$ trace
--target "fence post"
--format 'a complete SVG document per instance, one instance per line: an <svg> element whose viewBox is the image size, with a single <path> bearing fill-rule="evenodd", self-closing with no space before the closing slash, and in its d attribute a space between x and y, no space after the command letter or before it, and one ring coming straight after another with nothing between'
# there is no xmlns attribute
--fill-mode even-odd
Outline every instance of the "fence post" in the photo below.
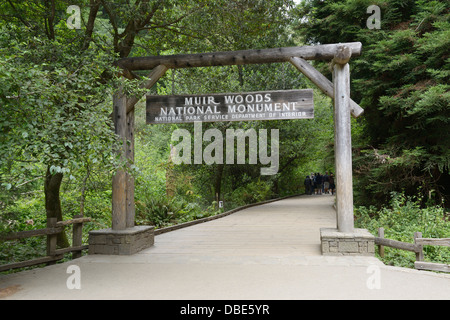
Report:
<svg viewBox="0 0 450 320"><path fill-rule="evenodd" d="M383 245L379 245L379 253L380 257L384 258L385 253L384 251L384 247ZM379 229L378 227L378 237L380 238L384 238L384 228L380 227Z"/></svg>
<svg viewBox="0 0 450 320"><path fill-rule="evenodd" d="M423 246L424 245L418 245L416 239L418 238L422 238L422 233L420 232L415 232L414 235L414 242L416 246L416 261L424 261Z"/></svg>
<svg viewBox="0 0 450 320"><path fill-rule="evenodd" d="M72 247L80 247L82 244L82 231L83 223L81 222L79 223L73 223L73 228ZM80 258L82 254L81 249L80 251L76 251L72 252L72 259ZM74 219L84 217L81 215L77 215L73 217L75 218Z"/></svg>
<svg viewBox="0 0 450 320"><path fill-rule="evenodd" d="M47 256L55 257L55 254L57 242L57 238L58 234L51 234L47 235ZM47 227L50 228L56 228L57 218L48 218L47 221ZM47 263L47 265L51 265L56 263L55 261L51 261Z"/></svg>

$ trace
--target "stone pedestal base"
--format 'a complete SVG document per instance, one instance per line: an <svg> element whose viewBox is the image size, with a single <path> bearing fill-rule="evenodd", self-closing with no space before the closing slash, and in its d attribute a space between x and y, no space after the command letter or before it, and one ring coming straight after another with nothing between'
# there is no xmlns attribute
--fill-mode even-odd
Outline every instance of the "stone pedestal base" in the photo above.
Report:
<svg viewBox="0 0 450 320"><path fill-rule="evenodd" d="M365 229L355 229L353 233L343 233L334 228L320 228L322 255L332 255L336 256L343 255L349 255L374 256L375 252L375 237Z"/></svg>
<svg viewBox="0 0 450 320"><path fill-rule="evenodd" d="M136 253L153 245L154 241L154 226L136 226L122 230L112 230L111 228L91 231L89 233L89 254L121 255L131 255Z"/></svg>

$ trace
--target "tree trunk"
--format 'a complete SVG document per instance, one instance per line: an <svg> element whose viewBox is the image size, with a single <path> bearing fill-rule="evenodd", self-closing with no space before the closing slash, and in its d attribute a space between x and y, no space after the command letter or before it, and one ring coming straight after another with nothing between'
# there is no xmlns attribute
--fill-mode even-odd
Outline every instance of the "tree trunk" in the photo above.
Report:
<svg viewBox="0 0 450 320"><path fill-rule="evenodd" d="M58 222L63 220L62 215L61 205L60 198L60 189L63 177L62 173L51 174L50 170L50 166L47 166L47 172L45 178L44 190L45 196L45 206L46 210L47 218L56 218ZM64 231L58 234L57 242L57 246L61 248L67 247L70 245L68 241L67 237Z"/></svg>

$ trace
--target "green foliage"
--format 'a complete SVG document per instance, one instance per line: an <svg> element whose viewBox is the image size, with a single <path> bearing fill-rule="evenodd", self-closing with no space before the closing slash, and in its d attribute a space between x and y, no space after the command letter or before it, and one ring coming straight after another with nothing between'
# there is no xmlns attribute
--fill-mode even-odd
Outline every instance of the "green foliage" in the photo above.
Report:
<svg viewBox="0 0 450 320"><path fill-rule="evenodd" d="M263 181L259 180L254 182L253 181L243 186L236 189L231 193L230 197L234 203L240 206L247 204L255 203L263 201L272 198L272 186L270 181Z"/></svg>
<svg viewBox="0 0 450 320"><path fill-rule="evenodd" d="M8 207L8 211L4 211L0 216L0 234L12 232L31 230L45 228L46 226L46 218L45 213L42 212L42 197L36 197L27 200ZM45 237L35 237L31 238L4 242L0 242L0 264L4 264L8 263L17 262L44 256L46 252L46 244Z"/></svg>
<svg viewBox="0 0 450 320"><path fill-rule="evenodd" d="M61 202L64 219L80 213L94 218L94 223L86 224L85 231L111 226L111 174L121 163L116 152L116 139L110 118L113 92L120 84L129 95L144 94L136 88L142 80L119 80L112 63L119 57L281 47L310 43L363 42L363 56L352 60L352 95L366 110L364 119L352 120L352 137L355 147L356 199L381 204L392 191L404 190L408 194L431 192L439 201L450 189L449 116L449 30L448 7L444 1L404 0L360 0L304 1L293 10L294 2L289 0L115 1L71 1L82 8L82 29L73 31L66 27L66 2L36 0L32 1L5 1L0 4L0 101L0 232L20 231L45 226L44 176L48 167L52 174L62 173ZM218 214L217 197L225 202L226 209L275 197L301 192L304 176L312 172L333 171L333 121L331 101L315 91L315 120L264 121L203 124L203 130L213 127L223 132L227 129L280 129L280 163L278 175L264 177L260 175L260 165L203 165L175 166L169 163L171 133L179 127L193 132L193 125L145 125L145 108L139 103L136 108L135 161L130 171L135 176L136 222L160 227ZM155 94L191 94L296 89L314 86L289 64L272 64L169 70L151 91ZM415 231L428 232L429 236L448 235L437 219L441 211L436 207L419 208L419 201L395 196L388 209L360 208L360 220L374 230L376 216L393 230L391 236L406 239ZM14 243L9 247L1 247L0 259L13 260L32 256L28 246L44 247L33 239L14 252ZM373 3L382 9L382 30L368 30L366 8ZM441 261L449 255L426 248L430 260ZM401 232L404 221L411 221L412 225ZM314 63L315 67L325 70L324 64ZM137 71L136 75L144 77L147 72Z"/></svg>
<svg viewBox="0 0 450 320"><path fill-rule="evenodd" d="M157 228L161 228L181 223L203 218L219 213L219 210L215 210L215 202L209 207L204 208L199 203L193 202L189 202L184 198L179 196L170 198L162 195L136 201L136 224L141 225L152 225Z"/></svg>
<svg viewBox="0 0 450 320"><path fill-rule="evenodd" d="M3 44L2 57L0 61L1 86L0 93L3 109L0 120L2 130L0 151L2 162L26 159L27 161L36 159L41 163L51 166L52 173L60 172L69 173L71 168L79 168L84 161L102 161L107 165L112 155L112 148L106 148L107 145L114 145L114 137L110 130L109 105L105 102L110 92L109 87L99 84L100 76L111 60L92 51L80 56L72 57L72 50L66 50L66 44L53 41L36 41L37 50L28 51L29 44L12 42L2 36Z"/></svg>
<svg viewBox="0 0 450 320"><path fill-rule="evenodd" d="M358 207L355 211L355 226L368 229L373 234L377 236L378 228L383 227L385 230L385 238L412 243L414 242L414 232L422 232L422 237L427 238L450 238L450 222L445 215L445 211L442 207L433 205L421 206L422 200L419 198L415 199L406 196L402 193L392 192L390 204L380 209L373 207ZM412 252L386 247L385 248L385 258L382 260L387 264L408 267L414 267L415 254ZM440 263L447 263L450 259L450 248L439 246L424 246L424 253L425 261Z"/></svg>

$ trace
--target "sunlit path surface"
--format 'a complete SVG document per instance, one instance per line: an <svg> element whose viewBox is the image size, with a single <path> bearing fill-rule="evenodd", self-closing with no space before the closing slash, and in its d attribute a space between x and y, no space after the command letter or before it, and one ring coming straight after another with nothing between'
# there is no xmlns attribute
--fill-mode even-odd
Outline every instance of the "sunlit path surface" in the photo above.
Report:
<svg viewBox="0 0 450 320"><path fill-rule="evenodd" d="M140 254L153 256L156 261L172 261L182 263L201 259L205 263L216 261L227 261L231 263L260 263L264 264L289 262L294 263L296 258L310 256L321 256L319 227L335 227L335 213L332 207L334 198L330 196L324 196L318 205L316 197L303 197L300 207L297 197L275 202L256 207L249 208L217 220L157 236L154 247L145 250Z"/></svg>

